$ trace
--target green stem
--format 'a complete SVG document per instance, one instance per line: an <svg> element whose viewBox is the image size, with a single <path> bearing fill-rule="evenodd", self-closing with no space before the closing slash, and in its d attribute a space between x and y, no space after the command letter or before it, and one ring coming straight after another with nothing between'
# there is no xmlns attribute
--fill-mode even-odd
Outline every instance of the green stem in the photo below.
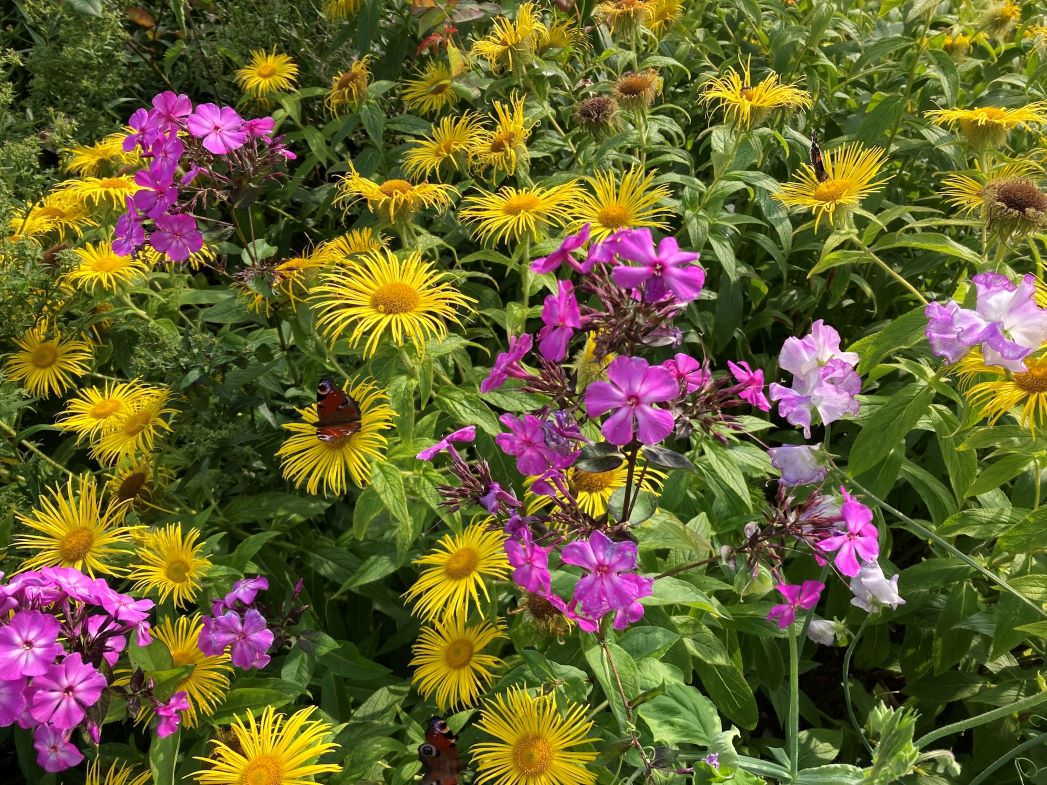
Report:
<svg viewBox="0 0 1047 785"><path fill-rule="evenodd" d="M869 619L868 614L862 622L858 630L849 644L844 655L842 679L846 711L853 727L861 739L869 755L873 756L873 749L863 730L857 721L852 702L849 679L850 666L854 651L867 626Z"/></svg>
<svg viewBox="0 0 1047 785"><path fill-rule="evenodd" d="M1042 703L1047 702L1047 691L1044 691L999 708L985 712L969 719L941 727L921 737L914 742L915 746L921 749L940 739L953 734L960 733L996 720L1003 719L1013 714L1026 711Z"/></svg>
<svg viewBox="0 0 1047 785"><path fill-rule="evenodd" d="M786 731L789 764L791 781L795 781L799 773L799 643L795 625L789 626L789 704L788 723Z"/></svg>
<svg viewBox="0 0 1047 785"><path fill-rule="evenodd" d="M988 779L988 777L1012 759L1016 758L1025 751L1037 748L1041 745L1047 744L1047 733L1042 733L1030 739L1029 739L1013 749L1005 753L993 762L977 776L970 781L969 785L979 785Z"/></svg>
<svg viewBox="0 0 1047 785"><path fill-rule="evenodd" d="M869 256L874 263L903 286L924 305L928 305L928 300L911 284L901 275L888 265L876 254L871 250L858 233L854 233L851 237L865 254Z"/></svg>
<svg viewBox="0 0 1047 785"><path fill-rule="evenodd" d="M16 444L20 444L51 466L57 469L72 478L77 476L65 467L59 464L34 445L23 438L19 437L16 431L4 421L0 420L0 427L12 440Z"/></svg>

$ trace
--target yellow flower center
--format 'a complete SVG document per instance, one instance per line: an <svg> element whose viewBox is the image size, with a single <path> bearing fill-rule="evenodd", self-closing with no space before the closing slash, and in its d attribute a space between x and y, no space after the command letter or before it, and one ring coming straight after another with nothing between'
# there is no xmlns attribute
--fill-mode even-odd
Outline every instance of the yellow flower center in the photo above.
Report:
<svg viewBox="0 0 1047 785"><path fill-rule="evenodd" d="M480 558L475 549L467 547L458 550L449 557L444 568L445 574L450 578L454 580L461 580L469 577L473 575L479 565Z"/></svg>
<svg viewBox="0 0 1047 785"><path fill-rule="evenodd" d="M539 206L540 200L532 194L528 193L520 193L509 198L502 206L502 212L508 215L519 215L522 213L531 212Z"/></svg>
<svg viewBox="0 0 1047 785"><path fill-rule="evenodd" d="M190 570L190 565L185 561L180 559L176 559L171 561L167 564L165 572L168 579L175 583L185 583Z"/></svg>
<svg viewBox="0 0 1047 785"><path fill-rule="evenodd" d="M997 124L1003 122L1006 118L1007 114L1005 110L995 107L984 107L977 110L979 116L978 121L983 122Z"/></svg>
<svg viewBox="0 0 1047 785"><path fill-rule="evenodd" d="M501 153L514 147L516 143L516 134L511 131L504 131L493 136L490 143L490 148L493 153Z"/></svg>
<svg viewBox="0 0 1047 785"><path fill-rule="evenodd" d="M413 188L412 184L405 180L399 179L392 179L385 182L379 187L379 191L385 196L392 197L398 194L407 194L412 192Z"/></svg>
<svg viewBox="0 0 1047 785"><path fill-rule="evenodd" d="M629 215L625 208L620 205L612 204L600 209L597 215L598 222L604 227L611 229L619 229L627 224Z"/></svg>
<svg viewBox="0 0 1047 785"><path fill-rule="evenodd" d="M439 142L436 146L437 152L443 156L449 156L454 154L456 146L454 139L446 139Z"/></svg>
<svg viewBox="0 0 1047 785"><path fill-rule="evenodd" d="M113 399L105 399L96 403L89 411L89 416L95 419L106 419L119 411L122 406L121 400Z"/></svg>
<svg viewBox="0 0 1047 785"><path fill-rule="evenodd" d="M516 743L513 748L513 761L517 770L528 777L538 777L543 775L549 768L553 760L553 751L547 740L541 736L533 735L525 737Z"/></svg>
<svg viewBox="0 0 1047 785"><path fill-rule="evenodd" d="M284 781L284 767L283 762L279 757L269 754L263 754L252 759L244 769L239 779L239 785L281 785Z"/></svg>
<svg viewBox="0 0 1047 785"><path fill-rule="evenodd" d="M58 358L58 353L54 343L48 343L42 344L33 350L30 361L36 368L43 369L49 368L54 365Z"/></svg>
<svg viewBox="0 0 1047 785"><path fill-rule="evenodd" d="M99 187L106 189L121 190L127 189L128 185L126 181L120 178L111 177L109 178L103 178L99 183Z"/></svg>
<svg viewBox="0 0 1047 785"><path fill-rule="evenodd" d="M256 70L256 77L263 79L268 79L275 75L277 71L277 67L270 63L265 63L258 66Z"/></svg>
<svg viewBox="0 0 1047 785"><path fill-rule="evenodd" d="M170 647L170 651L172 662L172 666L176 668L191 664L196 665L203 654L197 656L198 649L195 649L198 638L195 636L190 639L192 648L188 647ZM179 686L192 677L192 671L179 684Z"/></svg>
<svg viewBox="0 0 1047 785"><path fill-rule="evenodd" d="M114 254L106 254L97 256L91 261L90 266L94 272L103 273L111 272L123 266L124 262L124 258Z"/></svg>
<svg viewBox="0 0 1047 785"><path fill-rule="evenodd" d="M80 562L89 554L94 543L94 533L91 528L83 526L71 530L61 539L58 549L63 562L68 563Z"/></svg>
<svg viewBox="0 0 1047 785"><path fill-rule="evenodd" d="M1019 388L1030 395L1047 393L1047 363L1036 365L1028 364L1029 369L1027 372L1017 373L1013 374L1013 381Z"/></svg>
<svg viewBox="0 0 1047 785"><path fill-rule="evenodd" d="M376 288L371 297L370 304L377 311L384 314L399 314L413 312L420 304L420 295L416 289L405 283L393 281L385 283Z"/></svg>
<svg viewBox="0 0 1047 785"><path fill-rule="evenodd" d="M824 203L835 202L847 195L853 189L855 184L849 179L841 179L831 178L818 184L813 191L813 199Z"/></svg>
<svg viewBox="0 0 1047 785"><path fill-rule="evenodd" d="M612 487L615 477L616 472L613 470L597 473L592 473L579 470L575 470L571 482L572 491L587 493L598 493L606 490Z"/></svg>
<svg viewBox="0 0 1047 785"><path fill-rule="evenodd" d="M474 651L473 643L468 639L463 638L454 641L450 643L445 651L445 662L448 667L454 669L459 669L467 667L470 665Z"/></svg>
<svg viewBox="0 0 1047 785"><path fill-rule="evenodd" d="M129 436L135 436L142 432L145 428L151 424L153 417L153 413L149 410L143 410L132 415L125 421L122 427L122 432Z"/></svg>

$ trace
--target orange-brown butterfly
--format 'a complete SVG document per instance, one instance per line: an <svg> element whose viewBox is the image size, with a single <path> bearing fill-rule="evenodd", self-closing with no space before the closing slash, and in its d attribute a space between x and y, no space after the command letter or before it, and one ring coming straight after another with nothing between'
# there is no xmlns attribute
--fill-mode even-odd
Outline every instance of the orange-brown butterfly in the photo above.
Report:
<svg viewBox="0 0 1047 785"><path fill-rule="evenodd" d="M318 420L316 426L316 435L321 441L330 442L350 435L360 430L362 415L358 402L327 378L319 382L316 395Z"/></svg>
<svg viewBox="0 0 1047 785"><path fill-rule="evenodd" d="M824 165L822 154L818 142L817 130L812 130L811 137L811 155L812 165L816 176L819 182L825 182L829 177Z"/></svg>
<svg viewBox="0 0 1047 785"><path fill-rule="evenodd" d="M420 785L458 785L458 776L463 767L460 761L456 744L456 737L444 719L439 717L433 717L427 723L425 735L426 741L418 747L418 757L426 769Z"/></svg>

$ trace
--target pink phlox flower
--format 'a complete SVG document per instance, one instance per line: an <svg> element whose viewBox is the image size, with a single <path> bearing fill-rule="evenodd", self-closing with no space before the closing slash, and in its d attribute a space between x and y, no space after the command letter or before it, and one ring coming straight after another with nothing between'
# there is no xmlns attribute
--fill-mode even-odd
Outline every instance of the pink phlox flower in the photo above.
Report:
<svg viewBox="0 0 1047 785"><path fill-rule="evenodd" d="M275 125L275 120L270 116L255 118L246 121L244 125L244 129L251 138L260 138L268 141L272 135Z"/></svg>
<svg viewBox="0 0 1047 785"><path fill-rule="evenodd" d="M850 579L850 586L853 596L851 604L871 613L879 611L883 607L889 607L893 610L905 602L897 590L899 577L896 573L890 579L886 578L881 568L877 562L867 562L862 564L859 573Z"/></svg>
<svg viewBox="0 0 1047 785"><path fill-rule="evenodd" d="M104 646L102 656L110 667L114 667L121 653L127 646L126 634L126 628L111 628L113 622L112 617L106 614L92 614L85 621L87 637L93 640L104 634Z"/></svg>
<svg viewBox="0 0 1047 785"><path fill-rule="evenodd" d="M533 340L531 334L524 334L518 337L509 336L509 351L499 353L489 374L480 386L480 392L485 393L500 388L509 377L520 379L528 378L530 375L520 364L522 360L531 349Z"/></svg>
<svg viewBox="0 0 1047 785"><path fill-rule="evenodd" d="M675 238L670 236L663 238L656 248L650 229L644 228L626 232L618 244L617 253L621 259L637 263L639 267L620 265L612 269L612 278L616 284L624 288L643 289L645 301L657 302L671 292L680 302L691 302L699 297L705 282L705 271L696 261L699 257L698 253L681 251Z"/></svg>
<svg viewBox="0 0 1047 785"><path fill-rule="evenodd" d="M186 120L193 110L192 102L186 94L176 94L171 91L165 91L155 96L152 100L153 110L152 115L153 121L160 132L176 132L186 126Z"/></svg>
<svg viewBox="0 0 1047 785"><path fill-rule="evenodd" d="M626 574L621 577L623 582L630 586L631 595L636 598L625 607L615 610L613 625L614 629L621 631L640 620L644 614L644 607L639 601L642 597L650 596L653 592L653 579L633 574Z"/></svg>
<svg viewBox="0 0 1047 785"><path fill-rule="evenodd" d="M677 382L684 390L687 395L703 387L711 380L711 374L707 366L685 353L677 353L674 357L663 362L661 366L669 371Z"/></svg>
<svg viewBox="0 0 1047 785"><path fill-rule="evenodd" d="M228 106L219 107L212 103L205 103L197 106L195 111L187 117L187 127L191 135L202 140L203 147L215 155L224 155L242 146L248 138L248 133L245 129L243 120L233 108Z"/></svg>
<svg viewBox="0 0 1047 785"><path fill-rule="evenodd" d="M522 542L507 540L504 546L510 564L515 568L512 574L515 583L531 593L549 592L551 580L548 565L548 559L551 548L539 546L535 543L529 530L525 530Z"/></svg>
<svg viewBox="0 0 1047 785"><path fill-rule="evenodd" d="M203 247L203 236L198 230L196 221L191 215L183 214L161 215L155 218L156 229L149 238L154 248L163 253L172 261L184 261Z"/></svg>
<svg viewBox="0 0 1047 785"><path fill-rule="evenodd" d="M132 196L125 196L126 212L117 219L112 247L117 254L129 256L145 243L145 232L143 219L136 207Z"/></svg>
<svg viewBox="0 0 1047 785"><path fill-rule="evenodd" d="M619 446L629 444L635 436L643 444L655 444L669 436L674 427L674 416L667 410L656 408L653 404L674 400L679 392L678 383L671 372L660 366L650 366L644 358L618 356L607 366L607 381L598 381L590 384L585 393L585 406L590 417L596 417L613 410L613 414L604 421L601 431L608 441Z"/></svg>
<svg viewBox="0 0 1047 785"><path fill-rule="evenodd" d="M776 588L782 595L786 602L772 607L768 615L768 620L775 621L782 630L788 627L795 621L797 609L810 610L816 606L825 587L824 583L814 580L808 580L799 585L779 584Z"/></svg>
<svg viewBox="0 0 1047 785"><path fill-rule="evenodd" d="M452 449L452 444L459 442L467 443L475 440L476 432L476 427L470 425L454 431L441 439L430 447L423 450L416 455L417 460L431 461L438 454Z"/></svg>
<svg viewBox="0 0 1047 785"><path fill-rule="evenodd" d="M872 523L873 517L872 511L841 488L844 499L840 512L844 526L843 533L823 539L818 544L819 549L826 553L836 552L834 563L842 574L851 577L858 575L861 568L859 558L866 562L875 562L879 555L878 530Z"/></svg>
<svg viewBox="0 0 1047 785"><path fill-rule="evenodd" d="M537 259L531 265L532 271L542 274L555 271L562 265L567 264L576 270L584 274L589 273L596 262L588 259L581 263L575 261L572 254L581 248L589 241L591 224L587 223L577 233L568 235L557 249L549 256Z"/></svg>
<svg viewBox="0 0 1047 785"><path fill-rule="evenodd" d="M12 725L22 717L27 707L27 679L14 679L12 680L0 680L0 728Z"/></svg>
<svg viewBox="0 0 1047 785"><path fill-rule="evenodd" d="M615 260L620 250L621 243L631 230L620 230L597 242L590 246L585 264L589 272L597 264L610 264Z"/></svg>
<svg viewBox="0 0 1047 785"><path fill-rule="evenodd" d="M131 115L128 121L128 126L132 128L133 132L125 137L122 143L122 147L125 152L130 152L138 148L146 150L153 144L160 134L154 115L151 111L144 108L140 108Z"/></svg>
<svg viewBox="0 0 1047 785"><path fill-rule="evenodd" d="M190 710L190 704L186 691L178 691L172 695L168 701L155 707L155 712L159 720L157 731L157 735L162 738L170 735L178 731L181 718L180 712Z"/></svg>
<svg viewBox="0 0 1047 785"><path fill-rule="evenodd" d="M558 293L545 298L542 312L543 328L538 332L539 350L543 357L552 362L560 362L566 357L568 345L576 330L581 329L582 321L578 303L574 293L573 283L560 280L558 284Z"/></svg>
<svg viewBox="0 0 1047 785"><path fill-rule="evenodd" d="M637 545L631 541L614 542L598 529L590 535L588 541L576 541L568 544L562 550L561 559L564 563L581 567L589 572L575 586L573 598L590 618L598 618L611 610L626 610L637 598L638 583L622 574L635 569L637 557Z"/></svg>
<svg viewBox="0 0 1047 785"><path fill-rule="evenodd" d="M514 510L521 506L521 502L510 492L505 491L498 482L491 482L486 493L480 496L476 502L492 515L500 515L507 511Z"/></svg>
<svg viewBox="0 0 1047 785"><path fill-rule="evenodd" d="M562 614L567 618L575 623L583 632L594 633L599 630L599 620L590 618L587 616L576 611L577 601L572 600L569 604L557 595L550 592L539 595L548 602Z"/></svg>
<svg viewBox="0 0 1047 785"><path fill-rule="evenodd" d="M185 149L183 142L176 136L172 135L168 137L160 137L150 149L148 154L152 161L150 168L158 168L170 173L172 178L178 166Z"/></svg>
<svg viewBox="0 0 1047 785"><path fill-rule="evenodd" d="M228 608L233 608L238 601L246 605L252 605L259 591L269 590L269 582L265 576L257 576L252 578L244 578L235 582L230 591L223 598L224 605Z"/></svg>
<svg viewBox="0 0 1047 785"><path fill-rule="evenodd" d="M205 619L198 646L204 653L213 656L229 648L233 664L244 670L265 667L271 659L266 652L273 642L274 636L265 619L258 611L252 608L246 611L242 617L234 611L229 611L218 617Z"/></svg>
<svg viewBox="0 0 1047 785"><path fill-rule="evenodd" d="M756 408L765 412L770 410L770 403L763 392L764 382L763 370L753 371L747 362L743 361L736 363L728 360L727 364L730 371L739 384L738 396Z"/></svg>
<svg viewBox="0 0 1047 785"><path fill-rule="evenodd" d="M59 729L72 729L83 720L86 710L97 702L107 684L105 677L93 666L84 662L79 653L73 653L66 656L45 675L35 677L32 684L33 689L31 715L37 722L50 724Z"/></svg>
<svg viewBox="0 0 1047 785"><path fill-rule="evenodd" d="M142 188L133 195L134 206L151 218L155 218L161 215L177 201L179 192L177 187L172 180L173 170L169 170L161 166L137 171L134 176L134 181Z"/></svg>
<svg viewBox="0 0 1047 785"><path fill-rule="evenodd" d="M807 376L811 371L824 366L834 359L841 360L853 368L860 359L857 353L840 351L840 334L833 328L825 324L823 320L817 320L812 325L810 333L803 338L790 337L784 343L779 356L779 367L799 377Z"/></svg>
<svg viewBox="0 0 1047 785"><path fill-rule="evenodd" d="M0 680L10 680L25 677L38 677L50 671L55 658L65 650L57 640L61 627L54 617L35 610L23 610L15 613L0 630Z"/></svg>
<svg viewBox="0 0 1047 785"><path fill-rule="evenodd" d="M822 455L819 448L808 445L783 445L777 448L772 448L767 451L770 457L772 466L781 472L781 482L788 486L814 484L822 481L827 474L827 468L821 459Z"/></svg>
<svg viewBox="0 0 1047 785"><path fill-rule="evenodd" d="M40 725L33 730L33 746L37 753L37 763L47 772L54 773L69 769L77 765L85 759L80 750L70 740L71 732L48 725Z"/></svg>
<svg viewBox="0 0 1047 785"><path fill-rule="evenodd" d="M550 468L565 468L573 463L574 455L567 455L547 445L543 421L529 413L519 418L509 414L503 414L498 420L510 430L499 434L495 438L495 442L503 452L516 458L516 465L519 472L525 475L540 475Z"/></svg>
<svg viewBox="0 0 1047 785"><path fill-rule="evenodd" d="M60 589L72 599L81 602L97 603L97 595L94 580L89 577L79 570L73 568L52 566L43 568L40 572L41 577Z"/></svg>

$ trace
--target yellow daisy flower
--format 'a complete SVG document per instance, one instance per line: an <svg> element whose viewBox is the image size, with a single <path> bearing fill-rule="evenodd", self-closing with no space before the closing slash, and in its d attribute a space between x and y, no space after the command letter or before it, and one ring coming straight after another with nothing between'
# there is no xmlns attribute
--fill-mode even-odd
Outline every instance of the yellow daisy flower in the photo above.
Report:
<svg viewBox="0 0 1047 785"><path fill-rule="evenodd" d="M68 272L65 279L81 290L93 293L96 288L115 293L121 286L130 285L145 277L149 269L142 255L135 257L118 255L113 249L110 242L104 241L97 244L86 243L84 247L74 250L80 261L78 267Z"/></svg>
<svg viewBox="0 0 1047 785"><path fill-rule="evenodd" d="M369 227L364 227L359 229L355 229L320 244L312 254L324 264L350 264L356 256L370 252L388 248L387 240L382 234L376 233Z"/></svg>
<svg viewBox="0 0 1047 785"><path fill-rule="evenodd" d="M430 178L447 171L466 172L468 167L472 140L481 129L477 115L471 112L456 118L445 117L432 126L430 135L414 142L403 158L403 168L410 176L418 178Z"/></svg>
<svg viewBox="0 0 1047 785"><path fill-rule="evenodd" d="M368 68L369 55L352 62L349 68L332 78L332 82L325 101L325 105L336 117L342 109L356 106L366 98L371 78Z"/></svg>
<svg viewBox="0 0 1047 785"><path fill-rule="evenodd" d="M678 20L681 14L683 5L682 0L650 0L643 25L659 38L666 33L671 26Z"/></svg>
<svg viewBox="0 0 1047 785"><path fill-rule="evenodd" d="M613 96L622 107L631 111L644 111L652 105L655 99L661 91L663 82L657 71L653 68L638 72L628 72L622 75L616 82L612 91Z"/></svg>
<svg viewBox="0 0 1047 785"><path fill-rule="evenodd" d="M436 115L456 104L459 98L453 89L453 75L448 65L440 61L431 60L416 78L405 81L402 96L407 108L425 115Z"/></svg>
<svg viewBox="0 0 1047 785"><path fill-rule="evenodd" d="M715 78L705 85L702 98L705 103L718 102L727 122L735 124L742 128L749 128L760 124L775 109L785 108L789 109L808 108L813 104L810 94L790 84L780 83L778 75L772 71L759 83L752 84L750 63L746 63L741 74L730 67L724 76Z"/></svg>
<svg viewBox="0 0 1047 785"><path fill-rule="evenodd" d="M504 550L505 535L498 531L487 531L482 524L471 524L461 534L443 535L437 549L413 562L426 567L404 597L414 603L414 613L427 621L446 618L456 615L466 617L471 606L479 607L481 591L488 600L489 595L483 580L485 576L499 580L505 578L509 570L509 563Z"/></svg>
<svg viewBox="0 0 1047 785"><path fill-rule="evenodd" d="M505 186L495 193L480 189L478 194L465 199L459 217L467 223L477 223L475 234L482 242L492 238L497 242L515 243L526 237L532 241L544 234L550 225L562 228L571 222L575 206L582 192L575 179L567 183L550 187L534 186L519 188Z"/></svg>
<svg viewBox="0 0 1047 785"><path fill-rule="evenodd" d="M92 456L102 464L112 466L123 460L132 460L141 455L151 453L154 449L157 436L172 429L163 416L176 410L165 407L171 394L168 390L154 389L147 394L140 396L130 404L126 413L122 415L116 427L103 434L92 450Z"/></svg>
<svg viewBox="0 0 1047 785"><path fill-rule="evenodd" d="M58 427L68 432L76 433L78 441L91 440L102 434L110 432L118 426L140 398L150 393L151 389L136 380L126 382L109 381L102 387L91 387L80 390L73 398L69 399L57 423Z"/></svg>
<svg viewBox="0 0 1047 785"><path fill-rule="evenodd" d="M99 176L105 171L127 166L137 166L141 160L137 152L127 152L123 150L123 140L133 130L129 129L108 135L94 145L80 146L65 150L70 156L64 167L66 171L82 177Z"/></svg>
<svg viewBox="0 0 1047 785"><path fill-rule="evenodd" d="M316 429L318 420L316 404L297 410L304 421L287 423L282 426L292 434L275 453L281 460L283 476L300 488L304 485L308 493L328 495L343 495L348 488L348 479L361 488L371 480L371 459L382 459L389 440L381 433L391 428L395 413L388 403L387 394L371 381L366 380L342 387L357 403L361 412L360 429L340 439L325 441L318 438Z"/></svg>
<svg viewBox="0 0 1047 785"><path fill-rule="evenodd" d="M126 207L126 198L135 194L141 187L134 180L132 175L113 175L106 177L87 177L77 180L64 181L56 188L56 192L69 194L83 203L120 211L124 211Z"/></svg>
<svg viewBox="0 0 1047 785"><path fill-rule="evenodd" d="M15 240L40 237L54 232L60 240L64 240L68 231L80 237L84 228L96 225L86 206L80 197L66 190L56 190L49 194L39 203L33 205L27 210L16 211L9 221L10 239Z"/></svg>
<svg viewBox="0 0 1047 785"><path fill-rule="evenodd" d="M333 728L329 723L310 719L315 707L304 708L289 717L276 713L272 705L263 709L257 722L253 710L247 709L246 718L237 715L231 728L233 738L230 744L214 739L210 757L196 757L205 766L192 775L200 785L246 785L256 783L267 785L309 785L316 774L342 771L342 765L316 763L318 758L338 748L337 744L324 740L332 735Z"/></svg>
<svg viewBox="0 0 1047 785"><path fill-rule="evenodd" d="M137 592L157 592L161 603L172 597L175 608L179 608L194 600L201 587L201 580L211 566L211 561L200 553L204 545L197 542L201 532L194 528L183 534L181 524L172 524L149 533L136 555L137 561L132 564L128 579L137 581L133 589Z"/></svg>
<svg viewBox="0 0 1047 785"><path fill-rule="evenodd" d="M391 224L408 224L416 212L423 208L433 208L441 211L450 206L457 191L449 185L424 182L415 184L403 179L388 179L380 184L360 175L350 162L349 172L340 182L338 201L347 208L361 199L366 201L369 210L374 214L388 219Z"/></svg>
<svg viewBox="0 0 1047 785"><path fill-rule="evenodd" d="M134 507L150 507L149 501L156 492L173 478L173 473L165 467L155 466L150 460L140 459L121 462L107 474L108 479L106 484L107 492L116 503L130 502Z"/></svg>
<svg viewBox="0 0 1047 785"><path fill-rule="evenodd" d="M556 706L555 693L533 697L524 689L517 687L487 702L476 726L479 730L494 737L498 741L475 744L472 751L478 772L475 785L491 782L500 785L593 785L596 781L596 773L586 767L597 757L595 752L572 749L596 740L588 736L593 726L586 718L588 706L568 704L566 714L561 715Z"/></svg>
<svg viewBox="0 0 1047 785"><path fill-rule="evenodd" d="M351 16L357 12L362 4L362 0L324 0L323 5L323 14L330 20L335 21L345 19Z"/></svg>
<svg viewBox="0 0 1047 785"><path fill-rule="evenodd" d="M1023 37L1031 41L1034 47L1042 54L1047 52L1047 25L1043 24L1038 24L1027 27L1024 33Z"/></svg>
<svg viewBox="0 0 1047 785"><path fill-rule="evenodd" d="M1004 414L1013 413L1020 426L1029 430L1032 436L1047 423L1047 353L1041 351L1038 356L1025 358L1026 372L1013 372L996 365L986 365L979 349L974 349L955 366L964 385L969 388L966 393L969 404L993 426Z"/></svg>
<svg viewBox="0 0 1047 785"><path fill-rule="evenodd" d="M669 208L657 206L659 202L669 198L670 192L663 186L653 186L654 172L645 174L640 166L633 166L619 178L613 170L602 170L586 178L594 193L584 192L575 207L573 232L588 222L591 226L591 236L594 241L602 239L621 229L646 227L667 229L668 225L660 219L670 212Z"/></svg>
<svg viewBox="0 0 1047 785"><path fill-rule="evenodd" d="M564 52L568 52L584 44L586 39L584 31L570 19L560 19L547 26L544 32L539 36L538 45L538 51L543 54L550 50L560 50ZM675 3L680 0L670 0Z"/></svg>
<svg viewBox="0 0 1047 785"><path fill-rule="evenodd" d="M263 99L278 92L294 89L298 73L298 65L286 54L277 54L275 48L270 52L256 50L251 52L248 64L235 72L235 79L245 93L259 99Z"/></svg>
<svg viewBox="0 0 1047 785"><path fill-rule="evenodd" d="M152 779L151 771L147 769L135 775L135 767L118 761L111 763L103 774L100 760L96 759L88 765L86 774L85 785L147 785Z"/></svg>
<svg viewBox="0 0 1047 785"><path fill-rule="evenodd" d="M616 491L625 486L628 476L627 464L623 464L617 468L603 472L595 473L572 468L567 473L567 486L581 510L592 517L599 518L607 512L609 500ZM656 494L660 494L662 484L666 477L665 473L647 466L645 471L642 461L634 471L634 482L640 481L640 487L645 491ZM552 497L545 495L536 495L528 507L529 511L541 509L553 503ZM531 477L526 480L528 487L539 478Z"/></svg>
<svg viewBox="0 0 1047 785"><path fill-rule="evenodd" d="M524 97L512 95L508 104L495 100L494 105L494 126L489 129L485 127L476 131L470 153L472 157L479 167L499 170L508 175L513 175L521 161L526 167L529 157L526 143L535 124L527 120L524 113Z"/></svg>
<svg viewBox="0 0 1047 785"><path fill-rule="evenodd" d="M1023 107L1007 108L988 106L969 109L947 109L930 111L926 113L934 125L954 127L958 126L961 133L972 147L998 146L1004 143L1010 131L1016 128L1023 127L1034 129L1047 123L1047 102L1036 102Z"/></svg>
<svg viewBox="0 0 1047 785"><path fill-rule="evenodd" d="M21 383L31 396L45 398L61 394L74 384L74 379L88 372L88 364L92 357L90 345L84 341L74 340L63 341L56 327L50 340L46 337L47 331L45 325L38 325L28 330L22 337L15 340L19 350L8 355L4 366L10 380Z"/></svg>
<svg viewBox="0 0 1047 785"><path fill-rule="evenodd" d="M979 214L980 219L998 236L1005 241L1041 230L1047 223L1047 195L1037 182L1043 171L1039 165L1031 161L1016 161L993 170L987 177L978 167L972 175L953 173L943 179L943 199L966 215Z"/></svg>
<svg viewBox="0 0 1047 785"><path fill-rule="evenodd" d="M408 338L423 352L427 340L442 340L447 334L446 320L461 324L457 309L467 309L475 301L463 295L449 283L447 274L435 270L435 263L423 261L420 252L412 252L404 260L385 249L362 254L357 265L325 269L310 301L317 313L317 326L333 345L345 333L350 346L355 347L366 337L363 355L372 358L384 340L390 339L395 346L402 346Z"/></svg>
<svg viewBox="0 0 1047 785"><path fill-rule="evenodd" d="M418 640L412 650L415 656L409 665L415 668L413 681L420 695L427 700L435 696L435 703L441 711L471 706L493 680L492 670L504 667L504 662L495 656L481 652L496 639L506 638L500 627L485 621L468 627L461 617L450 617L422 629Z"/></svg>
<svg viewBox="0 0 1047 785"><path fill-rule="evenodd" d="M200 614L195 614L191 617L181 616L176 619L168 617L151 629L153 638L162 642L170 652L173 667L177 668L192 665L192 669L178 681L174 691L185 691L190 705L189 709L181 713L181 719L187 729L196 727L201 717L211 716L224 700L229 690L231 673L230 656L226 653L213 656L206 655L199 649L199 639L203 626ZM152 716L153 712L148 706L144 706L137 717L138 722L147 722Z"/></svg>
<svg viewBox="0 0 1047 785"><path fill-rule="evenodd" d="M597 4L594 9L594 16L613 33L628 34L647 21L652 4L651 0L606 0Z"/></svg>
<svg viewBox="0 0 1047 785"><path fill-rule="evenodd" d="M810 164L804 163L797 179L785 184L773 197L788 207L806 207L815 214L815 230L824 216L836 228L843 226L848 219L852 210L857 207L866 196L881 189L886 178L878 179L886 159L885 151L880 148L864 149L857 143L823 153L825 179L821 179Z"/></svg>
<svg viewBox="0 0 1047 785"><path fill-rule="evenodd" d="M986 8L982 16L982 22L988 33L1001 42L1005 41L1021 21L1021 7L1010 0L1004 0L1004 2L995 3Z"/></svg>
<svg viewBox="0 0 1047 785"><path fill-rule="evenodd" d="M38 499L37 508L26 515L16 511L14 516L37 534L18 534L12 539L15 547L35 552L22 562L22 569L33 570L48 566L58 566L75 568L93 576L120 574L124 571L109 563L119 554L122 545L131 540L131 529L121 525L126 507L121 505L103 506L98 486L92 477L84 475L75 479L71 477L64 488L57 486L50 490L48 496Z"/></svg>
<svg viewBox="0 0 1047 785"><path fill-rule="evenodd" d="M955 59L960 60L968 55L974 43L982 37L982 34L969 34L961 30L956 30L952 32L947 33L942 41L942 49L952 56Z"/></svg>
<svg viewBox="0 0 1047 785"><path fill-rule="evenodd" d="M526 2L518 6L515 21L510 21L507 17L499 16L494 19L491 32L473 43L470 54L487 60L491 70L497 73L504 69L510 72L527 64L532 58L537 48L540 38L546 34L547 28L538 17L534 3Z"/></svg>

